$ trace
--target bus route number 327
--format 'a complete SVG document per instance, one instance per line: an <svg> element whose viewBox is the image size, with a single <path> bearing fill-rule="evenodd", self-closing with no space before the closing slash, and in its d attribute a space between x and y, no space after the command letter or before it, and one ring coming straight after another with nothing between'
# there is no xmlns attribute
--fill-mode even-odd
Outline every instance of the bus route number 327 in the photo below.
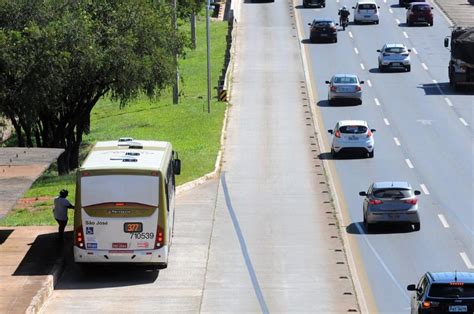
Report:
<svg viewBox="0 0 474 314"><path fill-rule="evenodd" d="M130 233L130 239L153 239L154 237L154 233L152 232L142 232L143 230L143 224L141 223L135 222L133 223L125 223L124 226L124 232L129 233Z"/></svg>

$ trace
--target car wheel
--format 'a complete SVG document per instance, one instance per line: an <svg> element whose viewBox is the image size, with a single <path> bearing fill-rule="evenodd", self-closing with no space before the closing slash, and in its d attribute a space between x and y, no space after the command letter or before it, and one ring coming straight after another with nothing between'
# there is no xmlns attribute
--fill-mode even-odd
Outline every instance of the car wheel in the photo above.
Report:
<svg viewBox="0 0 474 314"><path fill-rule="evenodd" d="M328 99L328 104L332 106L333 104L334 106L334 100L333 99L329 99L329 96Z"/></svg>
<svg viewBox="0 0 474 314"><path fill-rule="evenodd" d="M353 22L356 26L357 25L359 24L358 20L354 19Z"/></svg>
<svg viewBox="0 0 474 314"><path fill-rule="evenodd" d="M428 24L430 25L428 26L433 26L434 22L432 22Z"/></svg>
<svg viewBox="0 0 474 314"><path fill-rule="evenodd" d="M337 43L338 40L337 37L332 41L335 43Z"/></svg>
<svg viewBox="0 0 474 314"><path fill-rule="evenodd" d="M378 19L376 22L375 20L375 24L379 24L379 23Z"/></svg>
<svg viewBox="0 0 474 314"><path fill-rule="evenodd" d="M331 154L333 158L334 159L338 159L338 155L339 156L337 152L333 149L331 149Z"/></svg>
<svg viewBox="0 0 474 314"><path fill-rule="evenodd" d="M407 19L407 25L409 26L413 26L413 23L411 22L412 21Z"/></svg>
<svg viewBox="0 0 474 314"><path fill-rule="evenodd" d="M314 38L310 36L309 40L311 44L312 43L315 43L315 39Z"/></svg>
<svg viewBox="0 0 474 314"><path fill-rule="evenodd" d="M369 158L373 158L374 156L374 148L372 151L368 153Z"/></svg>
<svg viewBox="0 0 474 314"><path fill-rule="evenodd" d="M366 232L367 233L371 233L373 230L373 225L367 222L366 218L364 216L364 225Z"/></svg>
<svg viewBox="0 0 474 314"><path fill-rule="evenodd" d="M384 72L385 71L385 67L383 65L379 64L379 68L378 66L380 72Z"/></svg>
<svg viewBox="0 0 474 314"><path fill-rule="evenodd" d="M420 224L421 223L415 223L414 225L413 223L414 229L414 231L419 231L421 227Z"/></svg>
<svg viewBox="0 0 474 314"><path fill-rule="evenodd" d="M411 65L407 65L409 66L406 66L406 72L410 72L411 70Z"/></svg>

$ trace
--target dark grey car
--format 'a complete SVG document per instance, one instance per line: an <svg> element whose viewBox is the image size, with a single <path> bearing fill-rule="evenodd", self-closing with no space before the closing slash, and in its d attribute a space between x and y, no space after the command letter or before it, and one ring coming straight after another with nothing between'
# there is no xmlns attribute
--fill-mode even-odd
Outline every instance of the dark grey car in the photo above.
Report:
<svg viewBox="0 0 474 314"><path fill-rule="evenodd" d="M420 191L413 191L409 183L401 181L392 181L388 182L374 182L369 188L367 192L359 192L359 196L365 196L363 204L363 213L364 225L367 232L370 232L376 223L401 223L413 225L415 231L420 230L420 220L418 211L418 207L416 195L420 195Z"/></svg>

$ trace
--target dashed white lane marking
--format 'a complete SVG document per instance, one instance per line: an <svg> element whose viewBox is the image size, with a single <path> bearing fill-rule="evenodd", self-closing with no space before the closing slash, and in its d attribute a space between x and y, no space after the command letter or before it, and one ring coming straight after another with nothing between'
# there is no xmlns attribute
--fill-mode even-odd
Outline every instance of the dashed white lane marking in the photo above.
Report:
<svg viewBox="0 0 474 314"><path fill-rule="evenodd" d="M360 54L359 53L358 49L354 47L354 51L356 54Z"/></svg>
<svg viewBox="0 0 474 314"><path fill-rule="evenodd" d="M360 66L362 70L365 70L365 68L364 64L361 63Z"/></svg>
<svg viewBox="0 0 474 314"><path fill-rule="evenodd" d="M426 186L424 185L426 184L420 184L420 186L423 192L427 195L428 195L430 194Z"/></svg>
<svg viewBox="0 0 474 314"><path fill-rule="evenodd" d="M426 70L428 70L428 68L425 63L421 63L422 67Z"/></svg>
<svg viewBox="0 0 474 314"><path fill-rule="evenodd" d="M467 255L465 252L461 252L460 255L467 267L467 268L472 269L474 268L473 264L472 264Z"/></svg>
<svg viewBox="0 0 474 314"><path fill-rule="evenodd" d="M408 38L408 35L404 30L403 34L405 38Z"/></svg>
<svg viewBox="0 0 474 314"><path fill-rule="evenodd" d="M444 99L448 105L448 106L452 107L453 105L449 98L445 97Z"/></svg>
<svg viewBox="0 0 474 314"><path fill-rule="evenodd" d="M389 121L387 121L389 120L385 118L383 119L385 124L388 125L390 125Z"/></svg>
<svg viewBox="0 0 474 314"><path fill-rule="evenodd" d="M409 159L405 159L405 161L407 164L409 168L413 169L414 167L410 160Z"/></svg>
<svg viewBox="0 0 474 314"><path fill-rule="evenodd" d="M372 84L370 80L367 80L367 83L369 87L372 87Z"/></svg>
<svg viewBox="0 0 474 314"><path fill-rule="evenodd" d="M445 215L439 214L438 213L438 217L441 222L441 224L442 224L444 228L449 228L449 225L445 217L443 216Z"/></svg>
<svg viewBox="0 0 474 314"><path fill-rule="evenodd" d="M374 98L375 103L378 107L379 106L381 105L378 99L379 98Z"/></svg>
<svg viewBox="0 0 474 314"><path fill-rule="evenodd" d="M395 143L397 146L401 146L400 142L397 137L395 137L393 138Z"/></svg>
<svg viewBox="0 0 474 314"><path fill-rule="evenodd" d="M400 20L399 19L395 19L396 23L399 24L400 24Z"/></svg>
<svg viewBox="0 0 474 314"><path fill-rule="evenodd" d="M393 13L393 11L390 7L389 9L389 12L392 13Z"/></svg>
<svg viewBox="0 0 474 314"><path fill-rule="evenodd" d="M418 54L417 50L413 47L413 48L410 49L416 54Z"/></svg>
<svg viewBox="0 0 474 314"><path fill-rule="evenodd" d="M463 125L468 126L469 125L463 118L459 118L459 119Z"/></svg>
<svg viewBox="0 0 474 314"><path fill-rule="evenodd" d="M353 35L351 31L349 31L348 34L350 38L353 38Z"/></svg>

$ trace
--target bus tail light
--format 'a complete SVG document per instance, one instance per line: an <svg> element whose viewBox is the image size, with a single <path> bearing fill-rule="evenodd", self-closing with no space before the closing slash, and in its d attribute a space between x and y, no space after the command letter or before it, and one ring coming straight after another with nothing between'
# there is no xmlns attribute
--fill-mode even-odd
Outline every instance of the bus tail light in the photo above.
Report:
<svg viewBox="0 0 474 314"><path fill-rule="evenodd" d="M161 228L158 224L157 231L155 241L155 248L158 248L164 245L164 235L163 228Z"/></svg>
<svg viewBox="0 0 474 314"><path fill-rule="evenodd" d="M80 225L76 228L75 233L75 245L80 248L83 249L85 248L84 241L84 236L83 229L82 225Z"/></svg>

